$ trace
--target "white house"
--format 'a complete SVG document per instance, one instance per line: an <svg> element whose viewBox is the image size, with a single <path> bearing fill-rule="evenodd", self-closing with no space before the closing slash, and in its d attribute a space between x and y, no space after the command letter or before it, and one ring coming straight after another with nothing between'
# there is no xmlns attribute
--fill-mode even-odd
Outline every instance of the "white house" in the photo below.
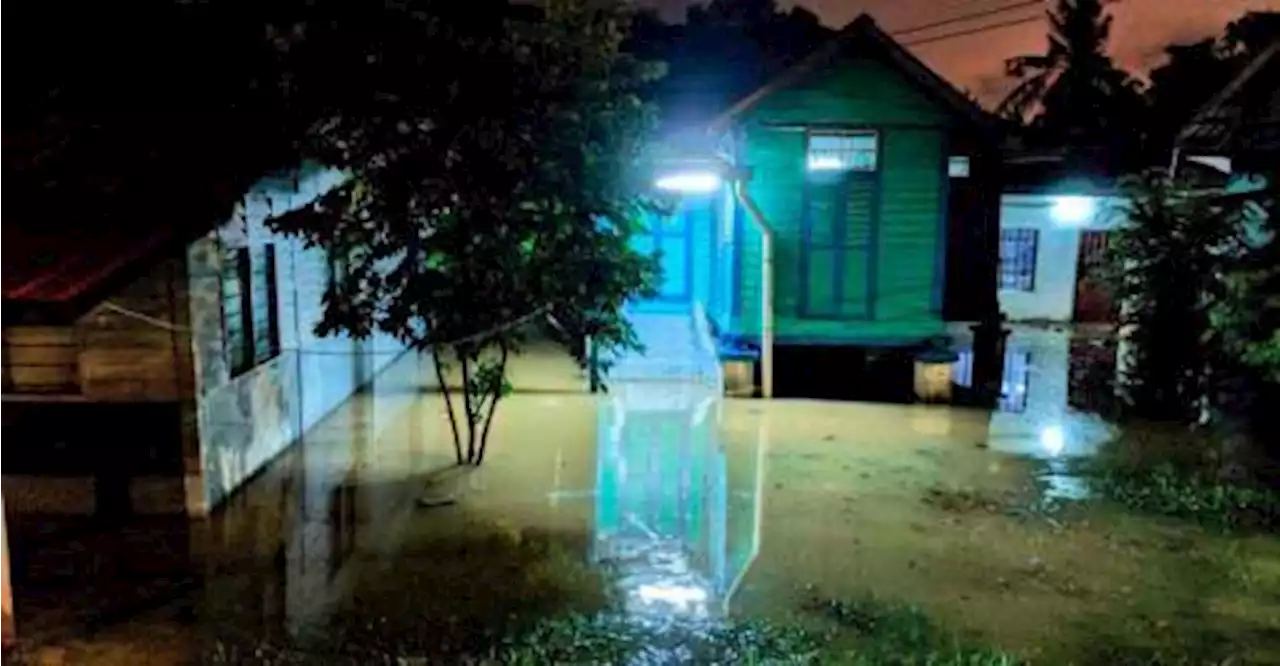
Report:
<svg viewBox="0 0 1280 666"><path fill-rule="evenodd" d="M1001 310L1011 322L1103 322L1111 320L1111 305L1094 269L1104 256L1110 232L1126 220L1122 198L1116 196L1113 184L1084 181L1057 180L1051 172L1045 179L1045 166L1053 173L1063 166L1051 158L1048 165L1009 165L1014 175L1001 198L998 285L998 298ZM1032 185L1018 181L1020 176L1040 181ZM1031 172L1030 176L1016 172Z"/></svg>
<svg viewBox="0 0 1280 666"><path fill-rule="evenodd" d="M1103 257L1108 241L1108 233L1126 220L1122 199L1115 196L1080 194L1032 194L1015 193L1001 195L1000 269L998 273L998 297L1002 311L1010 321L1108 321L1110 308L1109 301L1090 272Z"/></svg>

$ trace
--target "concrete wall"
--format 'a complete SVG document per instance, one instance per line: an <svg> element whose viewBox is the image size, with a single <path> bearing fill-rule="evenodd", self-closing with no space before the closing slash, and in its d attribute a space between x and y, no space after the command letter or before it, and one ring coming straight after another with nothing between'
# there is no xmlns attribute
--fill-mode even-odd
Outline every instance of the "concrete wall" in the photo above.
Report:
<svg viewBox="0 0 1280 666"><path fill-rule="evenodd" d="M1081 231L1113 229L1125 220L1119 199L1107 197L1094 197L1096 214L1089 219L1080 222L1065 224L1054 219L1053 212L1054 197L1046 194L1006 194L1001 197L1001 229L1035 229L1038 235L1034 281L1032 291L998 289L998 295L1001 311L1012 321L1043 321L1066 322L1072 320L1075 299Z"/></svg>
<svg viewBox="0 0 1280 666"><path fill-rule="evenodd" d="M191 286L192 343L196 358L197 413L193 429L198 435L204 479L202 505L192 512L200 513L216 506L404 351L396 342L383 338L360 342L344 337L318 339L313 330L323 311L321 299L330 270L324 251L303 248L300 242L272 234L265 226L267 216L302 206L341 182L342 175L334 171L315 171L297 183L262 181L229 222L192 245L188 252ZM221 296L222 259L227 248L263 246L269 243L275 246L280 354L232 378L227 362Z"/></svg>

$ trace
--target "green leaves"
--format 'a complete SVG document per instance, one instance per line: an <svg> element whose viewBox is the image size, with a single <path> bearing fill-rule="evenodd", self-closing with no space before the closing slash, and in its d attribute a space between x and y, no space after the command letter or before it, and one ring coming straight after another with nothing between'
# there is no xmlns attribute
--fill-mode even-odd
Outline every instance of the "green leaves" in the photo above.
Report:
<svg viewBox="0 0 1280 666"><path fill-rule="evenodd" d="M1121 384L1132 415L1194 424L1202 414L1202 399L1212 391L1221 367L1220 346L1214 336L1211 313L1224 288L1220 276L1235 261L1240 220L1238 209L1224 205L1190 183L1174 181L1161 172L1153 170L1127 180L1124 185L1128 223L1116 232L1109 250L1108 277L1120 306L1120 324L1129 327L1126 368Z"/></svg>
<svg viewBox="0 0 1280 666"><path fill-rule="evenodd" d="M581 358L585 335L604 348L636 344L620 309L626 301L650 291L657 266L630 247L631 222L650 208L642 161L656 113L638 95L654 71L622 50L629 18L620 8L579 0L551 0L542 14L503 4L480 7L447 2L306 5L305 38L282 54L289 75L316 116L304 143L314 158L352 173L348 185L308 209L275 221L275 228L344 257L345 275L331 283L319 332L365 336L380 330L421 351L452 351L463 367L467 448L458 458L480 461L494 407L512 389L504 377L507 354L517 352L534 320L520 320L531 312L553 312L562 325L559 340Z"/></svg>

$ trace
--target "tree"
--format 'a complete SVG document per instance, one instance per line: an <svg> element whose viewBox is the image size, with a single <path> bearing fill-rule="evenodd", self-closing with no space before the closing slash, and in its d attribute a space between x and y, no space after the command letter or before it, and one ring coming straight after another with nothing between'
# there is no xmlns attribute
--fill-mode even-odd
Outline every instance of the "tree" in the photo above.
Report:
<svg viewBox="0 0 1280 666"><path fill-rule="evenodd" d="M278 34L306 35L283 49L301 108L319 111L305 143L309 155L351 173L348 181L312 206L274 221L277 229L323 247L340 259L344 270L327 288L320 334L341 332L361 339L377 330L389 333L419 352L433 352L460 464L482 464L495 411L507 391L506 364L524 343L527 325L553 315L563 331L563 340L585 365L584 351L571 343L587 335L598 348L637 347L636 338L620 309L632 296L649 294L657 265L629 246L635 224L657 203L649 199L643 157L655 114L636 92L659 72L622 50L627 16L614 6L580 0L550 0L543 11L510 13L503 3L482 7L442 1L403 4L322 3L301 26L279 25ZM445 362L456 362L462 375L462 419L458 417L444 371Z"/></svg>
<svg viewBox="0 0 1280 666"><path fill-rule="evenodd" d="M661 102L664 126L674 133L699 125L766 83L768 79L814 50L836 33L821 24L816 15L798 6L785 13L779 11L775 0L714 0L706 4L690 4L684 24L666 24L649 15L639 26L635 34L636 47L646 54L667 61L671 73L661 81L657 95Z"/></svg>
<svg viewBox="0 0 1280 666"><path fill-rule="evenodd" d="M1081 146L1107 146L1112 156L1125 156L1132 144L1141 100L1137 82L1113 63L1106 51L1111 21L1103 6L1103 0L1057 0L1055 9L1048 13L1050 28L1047 48L1043 54L1017 56L1006 62L1006 73L1021 80L999 105L997 113L1023 121L1031 117L1031 128L1040 140L1056 145Z"/></svg>
<svg viewBox="0 0 1280 666"><path fill-rule="evenodd" d="M1237 59L1242 67L1280 38L1280 12L1271 11L1269 12L1247 12L1240 18L1228 24L1220 43L1220 50L1223 57Z"/></svg>
<svg viewBox="0 0 1280 666"><path fill-rule="evenodd" d="M1171 180L1163 170L1153 170L1128 179L1123 187L1129 224L1117 231L1110 249L1110 274L1115 296L1120 304L1123 363L1120 384L1129 415L1159 420L1193 423L1200 419L1222 373L1220 353L1210 337L1210 313L1222 296L1222 268L1237 254L1240 228L1238 209L1224 204L1190 182Z"/></svg>
<svg viewBox="0 0 1280 666"><path fill-rule="evenodd" d="M1166 46L1164 50L1168 58L1168 62L1150 71L1150 86L1147 91L1148 104L1161 112L1151 115L1147 129L1147 144L1150 154L1156 159L1169 160L1176 135L1205 103L1239 72L1236 62L1222 57L1220 43L1211 38L1190 44Z"/></svg>
<svg viewBox="0 0 1280 666"><path fill-rule="evenodd" d="M4 122L4 176L10 187L4 224L31 225L35 233L54 235L109 227L121 232L132 227L154 230L155 220L180 218L174 223L204 230L215 220L228 220L239 197L266 172L296 165L295 131L280 114L270 48L261 38L263 26L239 3L159 1L116 6L93 4L69 9L59 3L35 3L14 9L11 20L33 28L12 33L10 47L27 58L23 67L13 69L4 86L9 95Z"/></svg>

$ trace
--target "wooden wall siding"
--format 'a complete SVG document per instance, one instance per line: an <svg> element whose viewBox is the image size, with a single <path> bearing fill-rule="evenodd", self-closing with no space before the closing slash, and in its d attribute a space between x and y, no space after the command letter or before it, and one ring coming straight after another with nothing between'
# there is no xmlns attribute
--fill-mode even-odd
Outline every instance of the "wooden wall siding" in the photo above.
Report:
<svg viewBox="0 0 1280 666"><path fill-rule="evenodd" d="M947 113L894 69L874 59L857 56L844 56L837 59L792 86L775 92L759 102L750 113L750 120L757 122L796 124L849 124L875 126L915 123L937 125L948 121Z"/></svg>
<svg viewBox="0 0 1280 666"><path fill-rule="evenodd" d="M191 396L193 389L190 349L185 331L188 321L184 304L187 289L185 285L185 262L180 258L172 258L160 264L145 277L136 281L111 298L110 302L137 313L171 325L175 330L109 309L99 309L83 318L76 325L82 348L80 360L81 389L90 398L150 401L180 401Z"/></svg>
<svg viewBox="0 0 1280 666"><path fill-rule="evenodd" d="M919 339L942 332L944 326L934 298L938 246L944 214L941 199L947 114L900 74L873 59L847 56L791 87L773 93L747 115L743 136L743 164L752 170L748 190L775 229L775 332L779 342L847 343ZM807 179L803 125L865 127L880 132L878 220L872 266L860 271L855 265L868 260L865 252L845 254L845 275L867 276L874 284L868 319L861 321L801 317L803 217ZM749 224L740 245L742 317L735 323L735 332L750 336L759 335L759 239ZM857 291L857 280L842 286Z"/></svg>
<svg viewBox="0 0 1280 666"><path fill-rule="evenodd" d="M100 306L67 327L9 327L4 329L6 393L74 394L86 401L176 401L191 396L190 354L186 336L184 261L176 257L158 264L153 270L109 297L108 302L157 321L153 323Z"/></svg>
<svg viewBox="0 0 1280 666"><path fill-rule="evenodd" d="M4 392L12 392L40 394L80 394L79 361L80 347L73 328L69 326L57 327L18 326L3 328L3 352Z"/></svg>
<svg viewBox="0 0 1280 666"><path fill-rule="evenodd" d="M934 288L938 245L941 240L941 196L945 164L942 154L944 139L942 131L934 129L895 129L884 132L882 144L886 158L882 166L881 223L877 272L876 319L882 322L940 320L942 314L934 306Z"/></svg>
<svg viewBox="0 0 1280 666"><path fill-rule="evenodd" d="M186 509L187 489L199 484L199 456L195 441L184 435L183 417L194 405L194 381L190 343L185 259L181 255L162 261L144 275L111 295L106 301L141 316L132 316L100 305L68 327L15 327L3 331L14 387L5 386L8 400L31 400L5 405L6 434L26 444L6 468L6 487L22 488L10 507L16 512L93 513L105 507L96 495L117 493L110 502L116 509L147 513L181 513ZM55 358L61 365L65 385L61 395L39 399L20 395L32 380L32 362L48 363ZM114 475L113 490L105 490L99 477L107 469ZM79 494L67 495L67 487L80 488ZM106 434L118 440L106 443ZM38 380L49 383L48 373Z"/></svg>
<svg viewBox="0 0 1280 666"><path fill-rule="evenodd" d="M802 195L806 185L805 138L803 133L751 125L744 136L744 163L753 170L747 189L775 231L774 254L774 292L775 324L798 308L799 276L799 246L803 199ZM760 236L754 225L745 224L744 241L741 245L741 330L736 332L757 337L760 333L760 281L761 275Z"/></svg>

